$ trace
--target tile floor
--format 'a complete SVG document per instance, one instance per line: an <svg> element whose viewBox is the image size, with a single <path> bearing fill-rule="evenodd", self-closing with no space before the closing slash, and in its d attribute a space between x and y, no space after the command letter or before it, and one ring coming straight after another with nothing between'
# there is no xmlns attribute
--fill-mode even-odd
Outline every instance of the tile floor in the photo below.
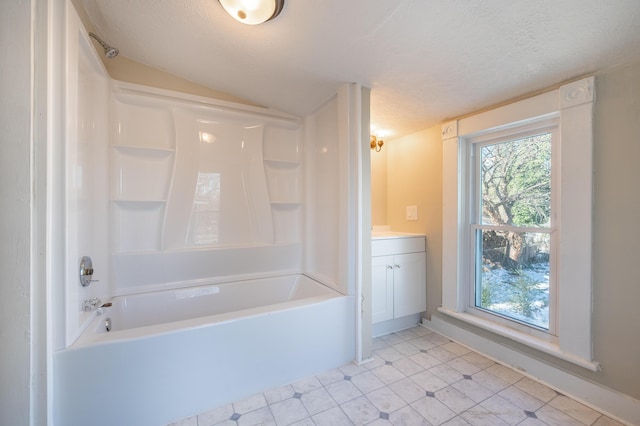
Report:
<svg viewBox="0 0 640 426"><path fill-rule="evenodd" d="M510 425L534 426L555 425L622 425L616 421L512 370L490 360L425 328L418 326L413 328L373 339L374 360L361 366L351 364L214 409L169 425L172 426L255 425L337 426L342 425L448 425L487 425L491 426Z"/></svg>

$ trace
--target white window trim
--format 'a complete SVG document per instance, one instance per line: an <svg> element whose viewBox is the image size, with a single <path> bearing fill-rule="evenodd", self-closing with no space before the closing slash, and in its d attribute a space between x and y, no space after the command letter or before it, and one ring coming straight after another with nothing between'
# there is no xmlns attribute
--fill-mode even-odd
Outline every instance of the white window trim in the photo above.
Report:
<svg viewBox="0 0 640 426"><path fill-rule="evenodd" d="M526 232L544 232L550 235L551 239L552 255L550 264L549 325L547 330L530 325L512 318L507 315L502 315L475 307L475 285L474 281L475 267L475 239L473 235L475 229L486 229L491 227L479 223L477 210L479 193L477 186L479 182L479 155L472 156L475 164L467 163L468 170L473 172L475 176L468 175L469 181L460 183L466 186L462 199L469 200L468 218L465 219L465 235L460 237L465 240L469 248L465 255L469 256L461 261L469 266L468 275L460 278L469 284L467 290L468 303L467 308L469 313L479 316L525 333L530 334L548 342L557 342L556 313L556 302L557 298L556 285L557 281L556 274L557 251L556 236L557 221L555 217L555 212L559 204L557 199L558 163L559 153L558 149L559 141L559 114L555 114L524 125L511 126L507 129L494 130L470 137L460 138L459 143L465 145L466 152L460 154L470 157L473 150L477 149L476 145L483 145L509 141L547 132L552 133L552 175L551 179L552 191L552 213L551 222L548 227L517 227L518 230Z"/></svg>
<svg viewBox="0 0 640 426"><path fill-rule="evenodd" d="M592 341L592 221L593 107L595 99L594 77L588 77L562 86L558 89L489 111L444 124L442 129L443 153L443 287L441 312L593 371L599 370L599 364L593 360ZM559 156L560 168L558 191L559 206L556 219L560 234L557 242L558 258L557 342L550 342L470 314L466 310L468 304L468 264L465 208L467 204L462 198L469 171L464 157L464 140L472 135L476 136L488 131L495 131L538 121L558 115L561 141Z"/></svg>

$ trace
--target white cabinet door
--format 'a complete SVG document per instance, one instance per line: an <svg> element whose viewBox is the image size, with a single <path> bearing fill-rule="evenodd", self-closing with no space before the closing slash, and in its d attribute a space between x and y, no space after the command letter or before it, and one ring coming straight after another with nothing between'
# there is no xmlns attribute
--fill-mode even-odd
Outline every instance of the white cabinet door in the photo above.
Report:
<svg viewBox="0 0 640 426"><path fill-rule="evenodd" d="M378 256L372 258L372 323L375 323L388 320L393 319L394 315L394 277L393 262L394 256Z"/></svg>
<svg viewBox="0 0 640 426"><path fill-rule="evenodd" d="M420 252L393 256L393 280L394 284L393 309L394 317L397 318L425 311L426 309L426 261L424 252Z"/></svg>

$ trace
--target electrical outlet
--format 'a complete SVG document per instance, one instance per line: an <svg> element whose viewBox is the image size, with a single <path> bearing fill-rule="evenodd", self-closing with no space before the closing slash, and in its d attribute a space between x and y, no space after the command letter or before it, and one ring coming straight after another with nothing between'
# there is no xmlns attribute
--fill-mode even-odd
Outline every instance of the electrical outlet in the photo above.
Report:
<svg viewBox="0 0 640 426"><path fill-rule="evenodd" d="M418 211L417 206L407 206L406 209L406 220L413 221L417 221L418 219Z"/></svg>

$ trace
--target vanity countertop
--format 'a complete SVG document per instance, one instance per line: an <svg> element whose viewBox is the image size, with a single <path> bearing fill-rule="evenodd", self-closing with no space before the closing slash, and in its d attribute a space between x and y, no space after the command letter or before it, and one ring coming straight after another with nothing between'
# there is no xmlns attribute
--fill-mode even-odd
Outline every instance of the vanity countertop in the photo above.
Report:
<svg viewBox="0 0 640 426"><path fill-rule="evenodd" d="M424 234L411 233L397 232L385 230L383 231L374 230L371 235L372 239L384 239L401 238L420 237L424 237Z"/></svg>

